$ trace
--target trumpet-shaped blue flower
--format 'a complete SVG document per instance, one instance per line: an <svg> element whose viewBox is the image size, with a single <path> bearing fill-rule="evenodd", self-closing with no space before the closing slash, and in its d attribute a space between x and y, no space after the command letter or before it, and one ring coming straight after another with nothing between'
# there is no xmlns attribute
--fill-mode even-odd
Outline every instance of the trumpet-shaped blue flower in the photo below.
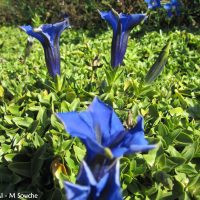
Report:
<svg viewBox="0 0 200 200"><path fill-rule="evenodd" d="M53 77L57 76L56 75L56 74L60 75L60 53L59 42L60 36L64 29L68 28L69 26L69 22L67 17L64 21L58 23L52 24L46 24L42 25L38 28L35 29L30 26L31 25L25 26L21 26L19 27L29 35L39 40L41 43L43 47L45 55L45 59L49 74Z"/></svg>
<svg viewBox="0 0 200 200"><path fill-rule="evenodd" d="M167 11L167 15L170 17L174 16L173 15L173 11L175 11L176 15L180 15L180 7L181 5L179 1L177 0L171 0L171 2L170 3L166 3L164 6L165 10Z"/></svg>
<svg viewBox="0 0 200 200"><path fill-rule="evenodd" d="M148 9L155 9L161 7L161 5L160 0L145 0L145 1L148 5Z"/></svg>
<svg viewBox="0 0 200 200"><path fill-rule="evenodd" d="M147 141L144 137L143 118L139 115L137 123L133 128L129 130L125 130L122 124L117 116L111 107L105 104L96 97L95 97L92 103L88 108L88 110L78 113L76 112L58 113L57 116L63 123L67 131L71 136L75 137L79 137L86 146L87 150L87 161L93 159L97 155L101 155L106 156L110 158L119 157L125 154L129 154L137 152L146 151L151 149L155 147L154 145L148 145Z"/></svg>
<svg viewBox="0 0 200 200"><path fill-rule="evenodd" d="M64 187L65 185L66 195L68 200L100 200L104 199L113 200L122 200L122 196L120 190L121 192L119 177L119 160L117 160L107 171L99 180L96 180L91 170L88 166L83 160L83 163L81 169L79 173L79 177L76 185L69 182L65 182Z"/></svg>
<svg viewBox="0 0 200 200"><path fill-rule="evenodd" d="M112 10L108 12L99 12L102 18L102 19L106 20L113 30L113 34L111 52L111 63L112 67L116 67L120 65L122 62L126 51L128 40L129 34L132 29L132 28L141 23L146 17L146 15L144 14L126 14L120 13L119 15L113 10Z"/></svg>

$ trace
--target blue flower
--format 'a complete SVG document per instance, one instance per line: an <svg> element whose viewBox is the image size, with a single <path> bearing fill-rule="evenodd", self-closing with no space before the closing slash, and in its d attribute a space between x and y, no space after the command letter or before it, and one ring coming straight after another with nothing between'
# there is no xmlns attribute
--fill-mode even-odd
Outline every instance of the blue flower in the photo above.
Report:
<svg viewBox="0 0 200 200"><path fill-rule="evenodd" d="M148 5L148 9L155 9L161 7L161 5L160 0L145 0L145 1Z"/></svg>
<svg viewBox="0 0 200 200"><path fill-rule="evenodd" d="M177 0L171 0L171 2L170 3L166 3L164 6L164 7L167 12L168 17L172 17L173 15L173 11L175 11L176 15L180 15L180 7L181 5L179 1Z"/></svg>
<svg viewBox="0 0 200 200"><path fill-rule="evenodd" d="M125 154L129 154L137 152L146 151L151 149L155 147L155 145L148 145L147 141L144 137L143 118L139 115L137 123L133 128L129 130L125 130L122 124L117 116L111 107L105 104L96 97L95 97L92 103L89 107L87 111L79 112L81 113L73 112L61 113L57 113L57 117L62 121L67 131L71 136L75 137L79 137L86 146L87 150L87 161L92 160L95 156L100 155L106 156L110 158L119 157Z"/></svg>
<svg viewBox="0 0 200 200"><path fill-rule="evenodd" d="M134 27L143 21L146 17L146 15L144 14L126 14L120 13L119 15L113 10L112 10L108 12L99 12L103 20L104 18L112 28L113 30L113 34L111 52L111 63L112 67L118 67L122 62L126 51L128 40L129 34L133 27Z"/></svg>
<svg viewBox="0 0 200 200"><path fill-rule="evenodd" d="M113 200L122 200L121 190L120 186L119 175L119 168L120 168L119 164L119 160L116 160L113 164L105 173L99 180L96 180L91 170L88 166L83 160L83 163L81 169L79 173L79 177L76 185L69 182L65 182L64 184L66 192L67 199L70 200L100 200L104 199Z"/></svg>
<svg viewBox="0 0 200 200"><path fill-rule="evenodd" d="M56 75L56 74L60 75L60 54L59 41L61 33L67 28L69 27L69 22L67 17L64 21L58 23L52 24L45 24L40 26L39 28L33 29L30 25L26 26L21 26L19 27L29 35L39 40L41 43L43 47L45 55L45 59L49 74L53 77L57 76Z"/></svg>

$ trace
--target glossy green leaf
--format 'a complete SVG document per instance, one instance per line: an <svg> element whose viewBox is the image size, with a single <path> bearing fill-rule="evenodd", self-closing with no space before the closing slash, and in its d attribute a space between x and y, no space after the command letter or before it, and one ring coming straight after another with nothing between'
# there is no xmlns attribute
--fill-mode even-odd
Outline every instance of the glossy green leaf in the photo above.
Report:
<svg viewBox="0 0 200 200"><path fill-rule="evenodd" d="M153 82L160 74L163 70L166 63L168 59L170 49L171 45L171 44L170 40L165 47L164 46L159 56L154 64L150 69L147 74L145 78L145 82L149 84Z"/></svg>

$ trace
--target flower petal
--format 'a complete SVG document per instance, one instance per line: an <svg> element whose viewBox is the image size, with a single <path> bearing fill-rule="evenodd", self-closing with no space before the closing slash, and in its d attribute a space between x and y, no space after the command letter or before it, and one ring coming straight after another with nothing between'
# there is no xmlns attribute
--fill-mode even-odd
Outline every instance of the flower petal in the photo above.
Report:
<svg viewBox="0 0 200 200"><path fill-rule="evenodd" d="M93 159L94 155L95 157L97 153L98 154L103 155L104 153L104 147L101 145L96 141L89 138L85 138L87 139L81 139L81 140L85 145L87 149L87 158L88 160Z"/></svg>
<svg viewBox="0 0 200 200"><path fill-rule="evenodd" d="M102 144L103 146L107 146L111 141L113 136L121 132L122 131L124 131L124 127L123 126L119 119L111 107L105 104L96 97L95 97L92 103L89 107L88 110L91 114L94 121L94 130L95 128L97 133L98 131L100 132L95 134L100 134L102 135L98 137L101 137Z"/></svg>
<svg viewBox="0 0 200 200"><path fill-rule="evenodd" d="M155 145L148 145L148 141L144 138L144 126L143 117L139 115L136 126L126 132L121 134L122 135L120 139L116 142L118 143L114 143L111 145L115 147L112 148L112 152L115 157L119 157L125 155L123 154L127 154L145 151L152 149L156 147Z"/></svg>
<svg viewBox="0 0 200 200"><path fill-rule="evenodd" d="M104 11L99 11L100 16L101 14L102 19L106 20L112 28L114 33L115 32L117 31L118 20L119 22L118 16L112 11L110 11L106 12L108 11L102 12Z"/></svg>
<svg viewBox="0 0 200 200"><path fill-rule="evenodd" d="M82 161L81 169L80 170L79 174L77 178L78 182L77 183L81 185L88 185L95 186L97 184L95 179L90 169L85 161Z"/></svg>
<svg viewBox="0 0 200 200"><path fill-rule="evenodd" d="M115 158L118 158L126 154L126 151L127 153L129 149L127 148L129 147L123 147L117 146L113 148L112 149L112 153Z"/></svg>
<svg viewBox="0 0 200 200"><path fill-rule="evenodd" d="M120 13L120 20L122 27L122 32L130 31L131 29L139 24L148 17L147 16L146 14L126 14Z"/></svg>
<svg viewBox="0 0 200 200"><path fill-rule="evenodd" d="M73 184L69 182L64 182L65 192L66 190L66 195L68 200L87 200L90 193L90 187L88 186L84 186Z"/></svg>
<svg viewBox="0 0 200 200"><path fill-rule="evenodd" d="M160 0L145 0L145 1L148 5L148 9L153 9L161 7L161 5Z"/></svg>
<svg viewBox="0 0 200 200"><path fill-rule="evenodd" d="M157 147L156 145L130 145L130 147L125 154L127 154L125 155L135 153L139 152L143 152L148 151Z"/></svg>
<svg viewBox="0 0 200 200"><path fill-rule="evenodd" d="M170 3L166 3L164 6L164 7L167 11L172 9L172 4Z"/></svg>
<svg viewBox="0 0 200 200"><path fill-rule="evenodd" d="M61 121L64 124L65 128L70 135L74 137L78 137L82 139L91 138L89 139L96 140L95 135L93 131L92 126L93 121L91 117L90 113L86 112L76 113L78 112L68 112L66 113L58 113L56 114L57 116Z"/></svg>
<svg viewBox="0 0 200 200"><path fill-rule="evenodd" d="M109 173L106 173L100 180L97 184L96 187L96 196L99 197L100 196L102 191L104 190L109 178Z"/></svg>
<svg viewBox="0 0 200 200"><path fill-rule="evenodd" d="M101 199L117 200L121 200L123 199L122 197L120 183L120 164L118 158L115 163L113 165L108 171L109 175L109 178L106 186L104 190L101 195Z"/></svg>
<svg viewBox="0 0 200 200"><path fill-rule="evenodd" d="M173 13L172 15L172 4L170 3L166 3L164 6L164 8L167 12L168 17L172 17Z"/></svg>
<svg viewBox="0 0 200 200"><path fill-rule="evenodd" d="M34 32L33 28L29 25L25 26L27 25L24 25L19 27L29 35L37 39L43 44L45 43L45 39L44 36L43 36L40 34L36 32Z"/></svg>
<svg viewBox="0 0 200 200"><path fill-rule="evenodd" d="M111 66L113 67L117 67L121 64L123 59L120 58L123 56L120 56L121 48L121 41L123 37L122 34L122 27L120 21L118 21L117 27L116 31L113 31L112 45L111 48ZM128 43L128 39L127 37L127 41Z"/></svg>
<svg viewBox="0 0 200 200"><path fill-rule="evenodd" d="M113 156L117 158L117 157L121 157L121 156L135 153L140 152L144 152L148 151L157 147L156 145L138 145L132 144L134 145L123 145L125 146L121 145L123 146L113 148L112 151Z"/></svg>
<svg viewBox="0 0 200 200"><path fill-rule="evenodd" d="M67 17L64 21L53 24L46 24L42 25L37 29L42 31L39 32L44 35L45 35L46 39L47 37L48 39L53 46L60 41L59 40L61 34L66 28L70 27L68 18Z"/></svg>
<svg viewBox="0 0 200 200"><path fill-rule="evenodd" d="M136 126L129 130L128 131L124 138L123 142L123 146L138 145L147 145L148 143L148 142L144 137L144 121L142 116L139 116L137 122Z"/></svg>
<svg viewBox="0 0 200 200"><path fill-rule="evenodd" d="M59 113L56 114L57 116L61 121L63 123L66 130L72 137L79 137L84 144L86 145L87 151L87 155L88 159L90 159L97 154L103 154L104 150L104 147L100 144L98 142L95 135L93 128L93 120L90 112L86 111L78 113L77 112Z"/></svg>

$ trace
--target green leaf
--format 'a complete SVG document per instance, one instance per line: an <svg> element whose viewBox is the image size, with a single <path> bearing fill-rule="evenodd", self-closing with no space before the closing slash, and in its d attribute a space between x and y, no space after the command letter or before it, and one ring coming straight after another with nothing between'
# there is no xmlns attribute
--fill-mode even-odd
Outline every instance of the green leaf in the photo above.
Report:
<svg viewBox="0 0 200 200"><path fill-rule="evenodd" d="M70 110L73 111L74 111L79 107L80 103L80 99L76 98L77 99L74 99L72 103L70 105Z"/></svg>
<svg viewBox="0 0 200 200"><path fill-rule="evenodd" d="M131 184L128 185L128 188L127 188L130 193L133 194L137 193L139 191L138 184L133 181L132 180Z"/></svg>
<svg viewBox="0 0 200 200"><path fill-rule="evenodd" d="M151 186L150 188L145 189L145 194L148 196L150 196L156 193L157 192L157 188L155 186Z"/></svg>
<svg viewBox="0 0 200 200"><path fill-rule="evenodd" d="M158 128L159 136L160 134L163 143L167 145L164 146L167 146L172 143L172 142L169 129L168 128L165 124L161 123L159 123Z"/></svg>
<svg viewBox="0 0 200 200"><path fill-rule="evenodd" d="M41 121L42 124L46 123L46 122L48 119L47 113L47 109L44 107L40 107L36 118L37 120Z"/></svg>
<svg viewBox="0 0 200 200"><path fill-rule="evenodd" d="M39 122L40 121L37 120L33 121L33 122L29 127L27 131L33 133L35 132L39 124Z"/></svg>
<svg viewBox="0 0 200 200"><path fill-rule="evenodd" d="M33 143L36 148L42 146L44 144L44 140L39 136L41 135L39 135L36 133L35 132Z"/></svg>
<svg viewBox="0 0 200 200"><path fill-rule="evenodd" d="M174 182L173 191L172 189L173 194L173 198L176 199L182 198L181 197L184 193L184 187L179 181L175 180Z"/></svg>
<svg viewBox="0 0 200 200"><path fill-rule="evenodd" d="M20 106L12 105L11 104L8 108L8 109L10 112L12 114L16 116L20 116L21 114L20 110Z"/></svg>
<svg viewBox="0 0 200 200"><path fill-rule="evenodd" d="M0 84L0 98L4 96L4 90L2 86Z"/></svg>
<svg viewBox="0 0 200 200"><path fill-rule="evenodd" d="M185 159L181 157L175 157L171 156L173 157L169 157L168 161L169 160L173 161L172 162L176 163L177 166L182 164L185 163Z"/></svg>
<svg viewBox="0 0 200 200"><path fill-rule="evenodd" d="M194 197L196 194L199 194L200 184L200 174L196 174L196 175L190 178L190 182L188 184L188 188L187 186L188 189L191 193L191 195L192 193Z"/></svg>
<svg viewBox="0 0 200 200"><path fill-rule="evenodd" d="M7 154L3 157L7 160L5 161L9 161L8 162L12 161L16 154L17 153L9 153L11 154Z"/></svg>
<svg viewBox="0 0 200 200"><path fill-rule="evenodd" d="M174 147L170 145L166 151L167 152L168 152L170 156L175 157L182 157L181 153L178 152Z"/></svg>
<svg viewBox="0 0 200 200"><path fill-rule="evenodd" d="M3 144L1 146L2 148L2 150L4 153L8 153L10 150L10 146L11 145Z"/></svg>
<svg viewBox="0 0 200 200"><path fill-rule="evenodd" d="M162 171L157 171L159 172L156 172L154 176L157 182L161 183L166 187L169 189L172 189L173 184L172 183L172 177L168 174L167 173Z"/></svg>
<svg viewBox="0 0 200 200"><path fill-rule="evenodd" d="M84 156L85 156L85 150L80 148L80 147L74 145L73 147L75 154L79 161L82 161Z"/></svg>
<svg viewBox="0 0 200 200"><path fill-rule="evenodd" d="M179 161L177 160L176 159L174 163L174 161L168 158L167 157L165 164L165 166L163 168L164 171L169 172L177 166L180 164L176 163L176 161Z"/></svg>
<svg viewBox="0 0 200 200"><path fill-rule="evenodd" d="M140 174L144 174L147 169L146 163L145 163L144 159L137 159L136 164L137 162L136 167L133 172L135 176Z"/></svg>
<svg viewBox="0 0 200 200"><path fill-rule="evenodd" d="M63 125L60 123L59 122L58 118L54 115L56 114L52 114L51 117L51 125L59 131L61 132L63 128Z"/></svg>
<svg viewBox="0 0 200 200"><path fill-rule="evenodd" d="M193 175L198 174L198 173L195 168L191 166L188 164L184 164L176 168L176 171L180 173L184 173L188 175Z"/></svg>
<svg viewBox="0 0 200 200"><path fill-rule="evenodd" d="M158 148L156 148L152 150L148 152L149 153L145 155L145 153L143 156L147 163L152 167L154 165L157 154L156 154L158 150Z"/></svg>
<svg viewBox="0 0 200 200"><path fill-rule="evenodd" d="M131 178L133 177L129 175L131 174L123 174L123 178L125 183L128 184L130 184L131 183L133 178Z"/></svg>
<svg viewBox="0 0 200 200"><path fill-rule="evenodd" d="M12 119L15 124L20 127L22 127L20 126L28 128L31 124L33 121L33 119L29 117L24 117L26 118L20 117L15 117Z"/></svg>
<svg viewBox="0 0 200 200"><path fill-rule="evenodd" d="M31 176L31 163L29 162L13 162L15 163L10 163L8 166L9 169L13 172L19 175L30 178Z"/></svg>
<svg viewBox="0 0 200 200"><path fill-rule="evenodd" d="M176 107L178 108L173 108L169 110L169 112L172 116L176 115L177 116L182 116L184 113L183 109L180 107Z"/></svg>
<svg viewBox="0 0 200 200"><path fill-rule="evenodd" d="M63 101L61 104L61 112L65 112L69 111L69 103L67 101Z"/></svg>
<svg viewBox="0 0 200 200"><path fill-rule="evenodd" d="M154 64L148 72L145 78L145 82L148 84L152 83L159 75L162 71L163 70L166 63L168 59L170 49L171 45L171 44L170 40L167 44L162 50L158 58Z"/></svg>
<svg viewBox="0 0 200 200"><path fill-rule="evenodd" d="M182 154L182 158L183 156L187 161L188 162L193 159L193 158L198 147L197 145L199 144L195 142L192 144L190 144L185 147L181 153Z"/></svg>
<svg viewBox="0 0 200 200"><path fill-rule="evenodd" d="M193 143L193 141L191 137L187 134L183 133L181 133L176 137L176 141L177 141L182 144L186 144Z"/></svg>
<svg viewBox="0 0 200 200"><path fill-rule="evenodd" d="M124 90L125 92L128 88L132 86L132 81L130 80L126 80L124 83Z"/></svg>
<svg viewBox="0 0 200 200"><path fill-rule="evenodd" d="M66 79L64 75L63 77L61 74L61 76L57 74L54 79L55 83L56 92L57 91L61 91L63 87L65 84Z"/></svg>
<svg viewBox="0 0 200 200"><path fill-rule="evenodd" d="M0 135L0 143L4 143L6 139L5 138L3 135ZM0 128L1 128L1 127L0 126Z"/></svg>
<svg viewBox="0 0 200 200"><path fill-rule="evenodd" d="M13 117L14 116L9 115L5 115L4 118L7 123L11 125L14 123L12 121Z"/></svg>

